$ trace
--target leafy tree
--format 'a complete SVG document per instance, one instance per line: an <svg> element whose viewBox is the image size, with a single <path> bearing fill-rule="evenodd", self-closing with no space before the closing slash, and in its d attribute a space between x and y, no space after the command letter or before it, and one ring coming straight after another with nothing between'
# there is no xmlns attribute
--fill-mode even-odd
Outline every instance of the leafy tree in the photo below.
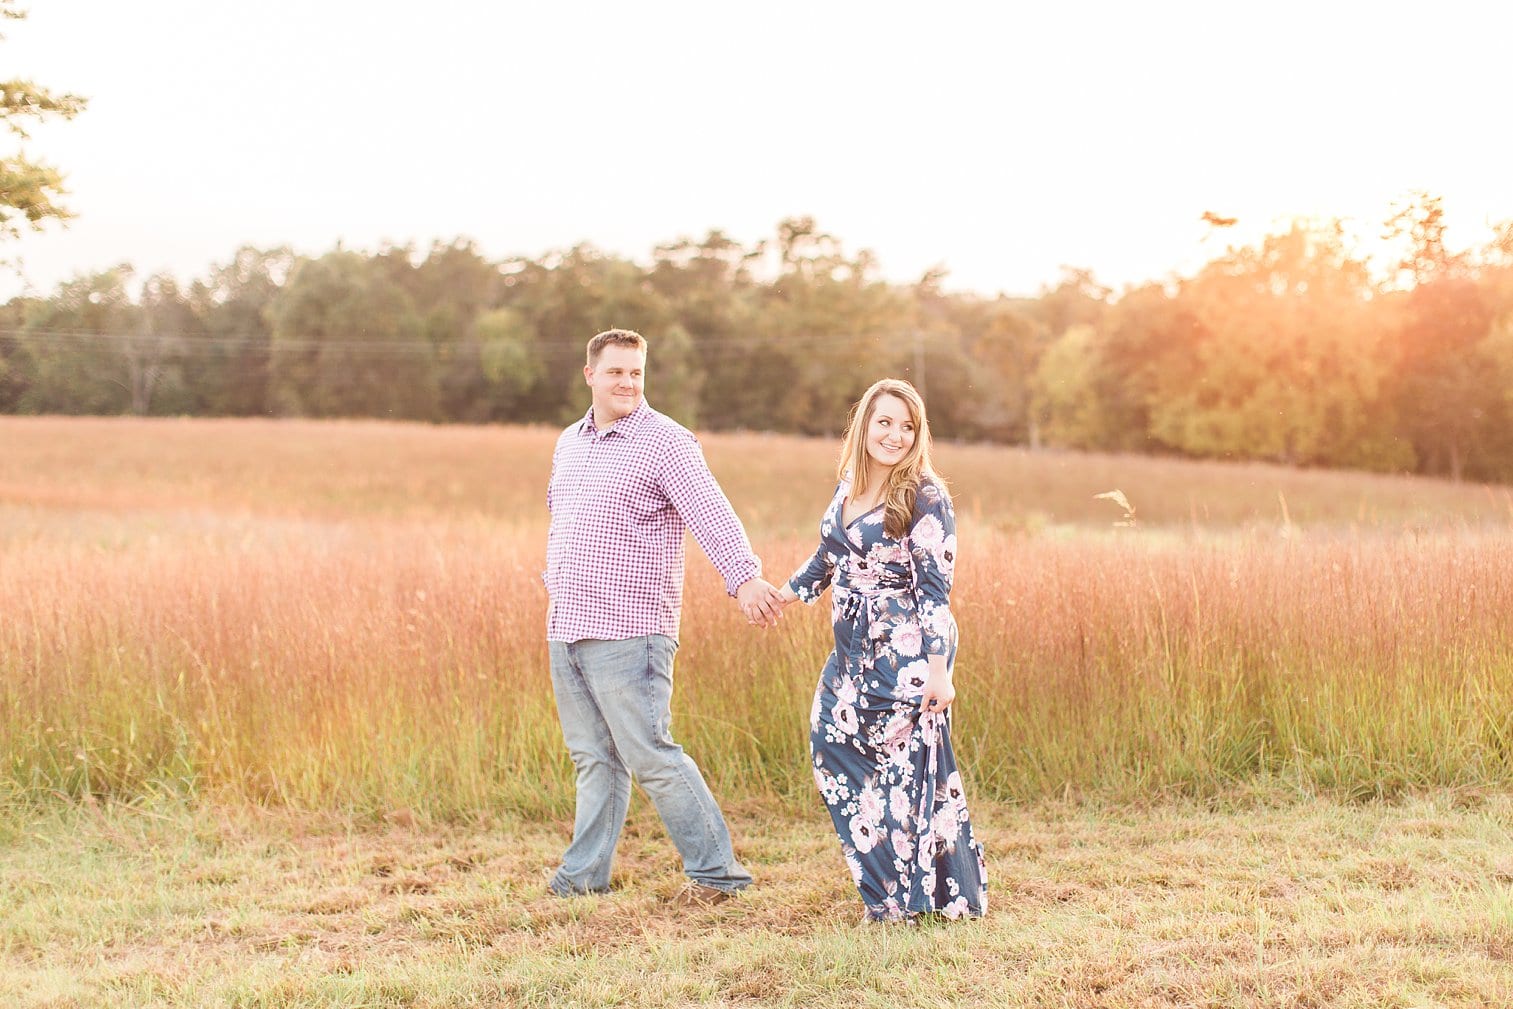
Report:
<svg viewBox="0 0 1513 1009"><path fill-rule="evenodd" d="M984 320L971 337L971 354L982 365L984 381L979 388L982 432L993 440L1039 444L1039 421L1032 409L1032 380L1047 343L1048 328L1032 314L1022 300L1000 298L989 304Z"/></svg>
<svg viewBox="0 0 1513 1009"><path fill-rule="evenodd" d="M1196 319L1201 337L1192 348L1198 371L1197 382L1165 373L1151 413L1151 433L1169 445L1196 455L1267 459L1304 464L1333 464L1371 433L1368 406L1377 399L1391 366L1390 346L1368 322L1366 307L1372 290L1365 266L1347 253L1338 221L1319 228L1297 223L1287 233L1268 236L1255 246L1231 250L1181 286L1176 298Z"/></svg>
<svg viewBox="0 0 1513 1009"><path fill-rule="evenodd" d="M833 435L843 427L849 407L872 382L885 375L905 373L914 356L917 324L906 294L877 279L875 258L865 251L849 257L835 238L817 230L812 217L780 221L776 243L781 273L759 291L746 381L761 392L760 401L747 403L759 411L750 427Z"/></svg>
<svg viewBox="0 0 1513 1009"><path fill-rule="evenodd" d="M648 355L648 384L655 395L659 408L689 427L700 422L700 393L704 378L704 372L697 359L693 339L681 323L672 322L656 335L655 357Z"/></svg>
<svg viewBox="0 0 1513 1009"><path fill-rule="evenodd" d="M529 322L513 309L502 308L480 314L472 327L472 344L476 349L483 386L480 400L471 407L477 419L506 420L519 419L515 412L518 400L543 377L542 363L534 351L538 337Z"/></svg>
<svg viewBox="0 0 1513 1009"><path fill-rule="evenodd" d="M503 304L506 283L498 265L485 259L472 241L459 239L450 243L434 242L423 260L417 262L414 250L408 246L386 249L376 257L391 281L409 295L419 322L421 336L435 351L440 415L449 420L482 421L504 419L505 404L496 400L497 384L485 375L482 350L475 328L479 317Z"/></svg>
<svg viewBox="0 0 1513 1009"><path fill-rule="evenodd" d="M194 346L189 366L195 398L195 412L211 415L249 416L270 413L270 381L273 353L270 311L296 261L289 248L261 250L247 245L235 251L230 261L213 268L208 279L191 284L189 296L206 338Z"/></svg>
<svg viewBox="0 0 1513 1009"><path fill-rule="evenodd" d="M606 255L586 244L536 260L518 260L506 265L506 305L526 320L536 337L535 352L541 364L540 377L520 403L522 417L566 423L582 415L588 406L582 376L585 343L597 332L616 327L635 329L647 337L651 361L647 387L647 400L686 423L693 418L663 397L658 388L663 373L672 374L680 366L678 356L690 350L665 337L676 318L666 299L646 279L646 271L629 260Z"/></svg>
<svg viewBox="0 0 1513 1009"><path fill-rule="evenodd" d="M19 236L23 225L38 231L48 220L64 220L73 215L57 201L65 193L62 176L56 169L31 159L22 151L7 157L0 157L0 238ZM15 138L28 139L27 124L51 118L71 119L84 109L85 99L73 94L57 94L28 80L12 79L0 82L0 121ZM14 0L0 0L0 19L20 19L26 16Z"/></svg>
<svg viewBox="0 0 1513 1009"><path fill-rule="evenodd" d="M131 399L131 412L139 416L154 413L183 413L192 408L193 402L185 386L184 359L189 343L201 328L196 313L174 278L166 274L147 278L138 301L137 329L120 342Z"/></svg>
<svg viewBox="0 0 1513 1009"><path fill-rule="evenodd" d="M1402 298L1397 338L1402 364L1392 394L1403 433L1413 445L1422 471L1460 480L1467 472L1486 473L1488 460L1478 457L1502 426L1501 391L1496 384L1501 370L1485 357L1498 343L1487 343L1496 314L1475 279L1468 255L1449 251L1441 199L1421 191L1387 221L1388 236L1407 243L1398 273L1413 285Z"/></svg>
<svg viewBox="0 0 1513 1009"><path fill-rule="evenodd" d="M0 413L12 413L18 411L22 395L26 387L26 375L23 363L22 326L30 300L19 298L0 306Z"/></svg>
<svg viewBox="0 0 1513 1009"><path fill-rule="evenodd" d="M134 370L143 358L134 345L141 335L141 312L126 288L132 269L126 265L61 284L52 297L26 303L21 346L21 365L25 372L25 388L18 405L21 412L106 415L126 413L139 403L133 399L134 388L142 388Z"/></svg>
<svg viewBox="0 0 1513 1009"><path fill-rule="evenodd" d="M962 323L982 301L977 295L950 295L942 289L947 273L943 267L928 268L910 288L896 290L899 308L897 347L887 358L903 364L895 375L912 381L926 400L932 428L937 438L980 439L987 437L982 400L985 385L980 364L970 355Z"/></svg>
<svg viewBox="0 0 1513 1009"><path fill-rule="evenodd" d="M1198 319L1160 284L1149 284L1130 291L1100 314L1096 325L1088 321L1071 325L1044 353L1034 375L1034 409L1043 422L1047 443L1063 447L1096 448L1120 451L1168 451L1175 447L1161 442L1152 433L1152 414L1169 390L1201 385L1206 381L1195 349L1210 336Z"/></svg>
<svg viewBox="0 0 1513 1009"><path fill-rule="evenodd" d="M1098 333L1091 325L1072 325L1044 351L1036 364L1033 379L1033 407L1035 414L1043 419L1045 440L1055 446L1086 449L1110 446L1115 441L1105 402L1098 394L1100 357L1098 353Z"/></svg>
<svg viewBox="0 0 1513 1009"><path fill-rule="evenodd" d="M277 413L308 416L372 416L429 420L438 417L438 396L434 349L421 338L420 325L407 292L392 282L379 262L354 252L336 251L317 259L300 261L270 309L273 348L271 402Z"/></svg>
<svg viewBox="0 0 1513 1009"><path fill-rule="evenodd" d="M646 280L666 304L678 332L669 334L672 346L657 350L651 376L657 387L658 402L679 403L679 419L718 428L740 427L760 411L761 392L754 392L753 370L762 371L756 316L754 268L765 252L765 242L748 249L715 229L700 241L684 238L658 247ZM696 404L688 401L692 392L699 393ZM664 374L669 360L674 374Z"/></svg>
<svg viewBox="0 0 1513 1009"><path fill-rule="evenodd" d="M1498 343L1487 344L1495 318L1478 285L1467 277L1444 273L1413 288L1402 304L1402 317L1398 337L1403 361L1395 397L1403 432L1414 446L1422 471L1461 480L1469 468L1479 475L1486 467L1477 457L1492 427L1500 424L1501 411L1495 408L1503 396L1498 381L1501 372L1485 355Z"/></svg>

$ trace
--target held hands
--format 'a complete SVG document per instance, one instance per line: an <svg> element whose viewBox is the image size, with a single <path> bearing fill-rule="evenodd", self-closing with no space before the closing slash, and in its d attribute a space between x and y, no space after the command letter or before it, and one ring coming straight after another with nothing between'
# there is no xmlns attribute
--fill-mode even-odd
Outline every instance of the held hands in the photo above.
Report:
<svg viewBox="0 0 1513 1009"><path fill-rule="evenodd" d="M780 619L782 607L785 603L781 591L762 578L753 578L744 583L737 591L736 597L738 604L749 623L765 628L774 624Z"/></svg>

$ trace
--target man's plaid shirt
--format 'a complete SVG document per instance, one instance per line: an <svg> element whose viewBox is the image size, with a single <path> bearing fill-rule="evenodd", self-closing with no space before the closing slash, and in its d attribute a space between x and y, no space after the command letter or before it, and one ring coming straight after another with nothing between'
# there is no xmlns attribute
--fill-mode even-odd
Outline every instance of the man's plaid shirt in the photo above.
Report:
<svg viewBox="0 0 1513 1009"><path fill-rule="evenodd" d="M762 571L744 529L706 464L696 438L689 431L643 402L603 433L594 425L593 410L562 432L555 449L547 496L551 520L544 580L549 594L548 640L570 642L587 639L618 640L652 633L677 638L683 590L685 529L689 529L724 579L729 594Z"/></svg>

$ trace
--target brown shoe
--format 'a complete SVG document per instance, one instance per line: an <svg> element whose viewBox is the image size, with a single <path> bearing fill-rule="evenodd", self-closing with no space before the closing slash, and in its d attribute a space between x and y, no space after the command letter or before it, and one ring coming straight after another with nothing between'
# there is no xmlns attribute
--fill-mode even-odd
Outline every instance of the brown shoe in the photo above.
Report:
<svg viewBox="0 0 1513 1009"><path fill-rule="evenodd" d="M669 901L672 906L678 908L693 908L712 907L736 898L736 891L728 891L697 883L689 882Z"/></svg>

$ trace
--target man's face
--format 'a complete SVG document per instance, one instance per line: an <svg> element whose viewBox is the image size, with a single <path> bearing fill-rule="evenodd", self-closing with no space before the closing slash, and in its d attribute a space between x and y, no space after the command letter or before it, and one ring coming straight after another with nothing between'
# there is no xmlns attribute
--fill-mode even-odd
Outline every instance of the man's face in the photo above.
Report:
<svg viewBox="0 0 1513 1009"><path fill-rule="evenodd" d="M596 419L603 418L610 422L616 421L634 411L642 401L644 382L645 356L643 351L632 347L609 345L602 350L595 365L585 367L584 372L587 385L591 388Z"/></svg>

